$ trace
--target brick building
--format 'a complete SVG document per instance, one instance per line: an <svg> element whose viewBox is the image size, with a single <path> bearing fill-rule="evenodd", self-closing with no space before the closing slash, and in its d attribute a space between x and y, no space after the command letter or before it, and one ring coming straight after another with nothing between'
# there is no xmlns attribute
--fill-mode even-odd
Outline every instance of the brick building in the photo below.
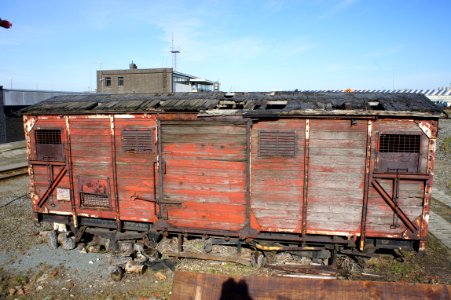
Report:
<svg viewBox="0 0 451 300"><path fill-rule="evenodd" d="M127 93L161 93L184 92L206 92L215 90L219 90L219 83L213 82L209 80L182 73L175 71L171 68L138 69L136 65L132 62L127 70L101 70L97 71L97 93L104 93L118 94Z"/></svg>

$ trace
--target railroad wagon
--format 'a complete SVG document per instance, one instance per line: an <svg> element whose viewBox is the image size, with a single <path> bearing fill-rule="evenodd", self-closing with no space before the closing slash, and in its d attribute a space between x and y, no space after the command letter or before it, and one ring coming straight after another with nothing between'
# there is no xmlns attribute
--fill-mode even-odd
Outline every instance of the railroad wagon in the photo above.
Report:
<svg viewBox="0 0 451 300"><path fill-rule="evenodd" d="M348 254L370 254L380 248L403 248L424 250L427 235L438 124L441 110L421 94L276 92L272 93L199 93L106 95L100 94L59 96L25 109L23 113L35 222L53 222L67 225L78 239L86 231L105 235L113 242L123 239L140 239L155 240L161 235L171 235L201 237L209 243L223 243L249 246L261 251L315 251L325 249Z"/></svg>

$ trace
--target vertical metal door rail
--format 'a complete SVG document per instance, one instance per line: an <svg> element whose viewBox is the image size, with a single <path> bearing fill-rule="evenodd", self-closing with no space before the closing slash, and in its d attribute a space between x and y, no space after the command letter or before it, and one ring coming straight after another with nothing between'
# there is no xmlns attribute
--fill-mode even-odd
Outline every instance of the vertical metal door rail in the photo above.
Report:
<svg viewBox="0 0 451 300"><path fill-rule="evenodd" d="M157 151L158 151L157 155L158 171L159 175L158 190L158 195L157 199L158 211L157 215L158 219L162 219L162 206L161 204L163 196L163 160L162 145L161 126L161 122L159 117L157 114L157 121L156 119L157 129Z"/></svg>
<svg viewBox="0 0 451 300"><path fill-rule="evenodd" d="M78 221L75 202L74 184L73 179L73 167L71 147L71 142L70 127L69 116L65 116L66 128L66 164L69 174L70 196L70 201L71 205L72 215L74 226L76 229L78 226Z"/></svg>
<svg viewBox="0 0 451 300"><path fill-rule="evenodd" d="M250 224L251 204L251 195L250 197L251 191L251 136L252 120L249 119L247 123L246 130L246 185L246 207L245 205L246 213L246 222L244 227L247 232L249 232L250 228Z"/></svg>
<svg viewBox="0 0 451 300"><path fill-rule="evenodd" d="M306 237L307 227L307 218L308 196L308 189L309 167L309 158L310 136L310 124L309 119L306 119L305 128L304 154L304 187L303 192L302 217L302 227L301 229L302 233L302 237L304 238ZM305 239L303 240L304 245L305 247Z"/></svg>
<svg viewBox="0 0 451 300"><path fill-rule="evenodd" d="M367 128L366 154L365 163L365 168L364 187L363 196L362 213L361 222L360 243L359 247L362 252L365 245L366 227L366 223L368 203L368 199L369 187L371 179L371 169L370 171L371 165L370 163L371 159L371 152L372 130L372 121L368 119Z"/></svg>
<svg viewBox="0 0 451 300"><path fill-rule="evenodd" d="M118 197L117 180L117 176L116 155L116 145L115 124L115 120L114 115L110 115L111 139L112 137L112 158L113 180L113 184L115 199L116 221L117 226L117 230L120 231L122 230L121 219L120 221L119 201Z"/></svg>

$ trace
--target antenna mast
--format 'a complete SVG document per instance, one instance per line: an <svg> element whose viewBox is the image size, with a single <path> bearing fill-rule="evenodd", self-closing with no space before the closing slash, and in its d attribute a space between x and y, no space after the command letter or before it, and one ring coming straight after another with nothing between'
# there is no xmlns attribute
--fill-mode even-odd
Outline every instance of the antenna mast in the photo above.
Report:
<svg viewBox="0 0 451 300"><path fill-rule="evenodd" d="M176 71L177 67L177 54L181 52L179 50L174 50L174 43L173 32L172 35L172 42L171 51L170 51L172 54L172 63L173 71Z"/></svg>

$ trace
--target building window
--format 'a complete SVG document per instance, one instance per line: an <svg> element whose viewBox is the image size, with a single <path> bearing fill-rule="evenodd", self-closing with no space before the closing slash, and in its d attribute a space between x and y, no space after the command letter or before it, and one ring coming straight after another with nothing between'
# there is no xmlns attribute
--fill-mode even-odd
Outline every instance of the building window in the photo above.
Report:
<svg viewBox="0 0 451 300"><path fill-rule="evenodd" d="M118 84L117 82L118 86L123 86L124 84L124 77L118 77Z"/></svg>
<svg viewBox="0 0 451 300"><path fill-rule="evenodd" d="M61 129L37 129L35 132L36 156L38 160L53 161L64 161L64 147L61 140Z"/></svg>
<svg viewBox="0 0 451 300"><path fill-rule="evenodd" d="M105 77L105 87L110 87L111 85L111 77Z"/></svg>
<svg viewBox="0 0 451 300"><path fill-rule="evenodd" d="M381 134L379 140L378 165L377 170L381 172L418 172L420 156L421 136L413 134Z"/></svg>
<svg viewBox="0 0 451 300"><path fill-rule="evenodd" d="M296 136L294 131L259 131L259 156L266 157L294 157L296 153Z"/></svg>
<svg viewBox="0 0 451 300"><path fill-rule="evenodd" d="M136 152L140 153L147 152L151 152L153 149L153 129L127 129L122 131L122 142L123 150L127 152Z"/></svg>

